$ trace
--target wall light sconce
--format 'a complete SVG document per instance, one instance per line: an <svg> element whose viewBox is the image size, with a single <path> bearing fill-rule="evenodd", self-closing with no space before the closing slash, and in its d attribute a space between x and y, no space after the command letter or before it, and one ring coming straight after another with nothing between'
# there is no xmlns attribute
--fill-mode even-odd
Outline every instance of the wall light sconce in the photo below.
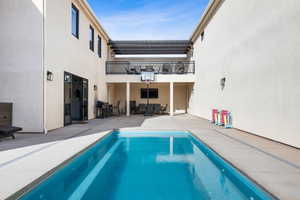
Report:
<svg viewBox="0 0 300 200"><path fill-rule="evenodd" d="M222 80L220 82L221 88L222 91L225 87L226 78L224 77L220 79Z"/></svg>
<svg viewBox="0 0 300 200"><path fill-rule="evenodd" d="M201 41L205 40L204 39L205 32L203 31L201 34Z"/></svg>
<svg viewBox="0 0 300 200"><path fill-rule="evenodd" d="M94 85L94 90L95 92L98 88L97 85Z"/></svg>
<svg viewBox="0 0 300 200"><path fill-rule="evenodd" d="M53 77L54 77L53 73L51 71L47 71L47 80L49 81L53 81Z"/></svg>

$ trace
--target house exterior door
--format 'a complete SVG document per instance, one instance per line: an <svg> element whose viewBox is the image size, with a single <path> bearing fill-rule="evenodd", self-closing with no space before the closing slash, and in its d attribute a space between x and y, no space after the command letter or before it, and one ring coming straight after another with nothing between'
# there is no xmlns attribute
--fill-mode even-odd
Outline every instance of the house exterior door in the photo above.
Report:
<svg viewBox="0 0 300 200"><path fill-rule="evenodd" d="M83 81L82 87L83 85L83 120L88 120L88 81L87 79L83 79L83 80L82 83Z"/></svg>

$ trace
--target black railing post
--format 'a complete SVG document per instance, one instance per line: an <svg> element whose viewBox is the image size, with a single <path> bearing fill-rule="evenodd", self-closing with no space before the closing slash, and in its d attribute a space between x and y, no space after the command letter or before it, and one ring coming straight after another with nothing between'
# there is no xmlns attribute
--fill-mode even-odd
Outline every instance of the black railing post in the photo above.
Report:
<svg viewBox="0 0 300 200"><path fill-rule="evenodd" d="M105 67L106 74L108 74L108 62L107 60Z"/></svg>

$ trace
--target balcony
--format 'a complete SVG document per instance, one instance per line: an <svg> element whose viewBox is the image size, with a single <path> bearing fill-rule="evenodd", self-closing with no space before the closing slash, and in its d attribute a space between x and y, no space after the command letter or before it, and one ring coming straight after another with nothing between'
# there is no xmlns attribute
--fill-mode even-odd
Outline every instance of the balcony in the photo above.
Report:
<svg viewBox="0 0 300 200"><path fill-rule="evenodd" d="M149 72L153 72L156 74L194 74L195 72L195 62L193 61L179 61L163 62L159 61L147 62L141 62L121 61L107 61L106 64L106 74L118 74L116 75L125 74L137 75L141 74L141 72L145 71Z"/></svg>

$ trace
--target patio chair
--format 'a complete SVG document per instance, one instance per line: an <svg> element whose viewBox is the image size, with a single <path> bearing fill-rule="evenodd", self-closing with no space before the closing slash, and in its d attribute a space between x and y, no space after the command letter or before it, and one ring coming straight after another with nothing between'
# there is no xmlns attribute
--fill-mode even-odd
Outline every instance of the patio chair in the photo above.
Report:
<svg viewBox="0 0 300 200"><path fill-rule="evenodd" d="M105 103L101 101L97 101L96 104L96 118L104 118L106 114L105 115L104 105Z"/></svg>
<svg viewBox="0 0 300 200"><path fill-rule="evenodd" d="M15 139L14 133L19 132L17 131L22 131L22 128L18 127L10 126L0 126L0 135L6 137L12 137L12 139Z"/></svg>
<svg viewBox="0 0 300 200"><path fill-rule="evenodd" d="M154 72L154 68L151 64L150 66L146 66L146 72Z"/></svg>
<svg viewBox="0 0 300 200"><path fill-rule="evenodd" d="M126 67L128 68L124 68L126 69L126 73L129 74L139 74L139 73L135 67Z"/></svg>
<svg viewBox="0 0 300 200"><path fill-rule="evenodd" d="M152 114L151 115L154 113L154 104L147 104L145 105L146 109L146 113L148 114Z"/></svg>
<svg viewBox="0 0 300 200"><path fill-rule="evenodd" d="M130 101L130 113L132 114L136 114L138 110L137 111L136 101Z"/></svg>
<svg viewBox="0 0 300 200"><path fill-rule="evenodd" d="M141 74L141 66L140 65L136 65L135 68L136 75L137 74Z"/></svg>
<svg viewBox="0 0 300 200"><path fill-rule="evenodd" d="M172 67L170 63L164 63L162 66L162 73L164 74L168 74L172 73Z"/></svg>
<svg viewBox="0 0 300 200"><path fill-rule="evenodd" d="M120 113L120 101L117 101L117 103L114 107L113 105L112 112L114 115L116 112L119 117Z"/></svg>
<svg viewBox="0 0 300 200"><path fill-rule="evenodd" d="M161 105L159 104L154 104L153 113L155 114L159 114L161 109Z"/></svg>
<svg viewBox="0 0 300 200"><path fill-rule="evenodd" d="M160 109L160 113L163 114L165 114L167 110L168 104L164 105L162 105Z"/></svg>
<svg viewBox="0 0 300 200"><path fill-rule="evenodd" d="M0 135L3 137L13 137L11 138L15 139L14 133L15 133L22 130L22 128L18 127L12 126L12 119L13 103L0 103Z"/></svg>
<svg viewBox="0 0 300 200"><path fill-rule="evenodd" d="M144 114L146 111L146 105L144 104L139 104L138 109L138 113L140 114Z"/></svg>
<svg viewBox="0 0 300 200"><path fill-rule="evenodd" d="M106 117L109 117L113 115L113 105L109 104L110 103L106 103L104 104L106 113Z"/></svg>
<svg viewBox="0 0 300 200"><path fill-rule="evenodd" d="M177 74L181 74L185 73L186 70L185 69L184 63L180 62L178 62L175 66L175 70Z"/></svg>

